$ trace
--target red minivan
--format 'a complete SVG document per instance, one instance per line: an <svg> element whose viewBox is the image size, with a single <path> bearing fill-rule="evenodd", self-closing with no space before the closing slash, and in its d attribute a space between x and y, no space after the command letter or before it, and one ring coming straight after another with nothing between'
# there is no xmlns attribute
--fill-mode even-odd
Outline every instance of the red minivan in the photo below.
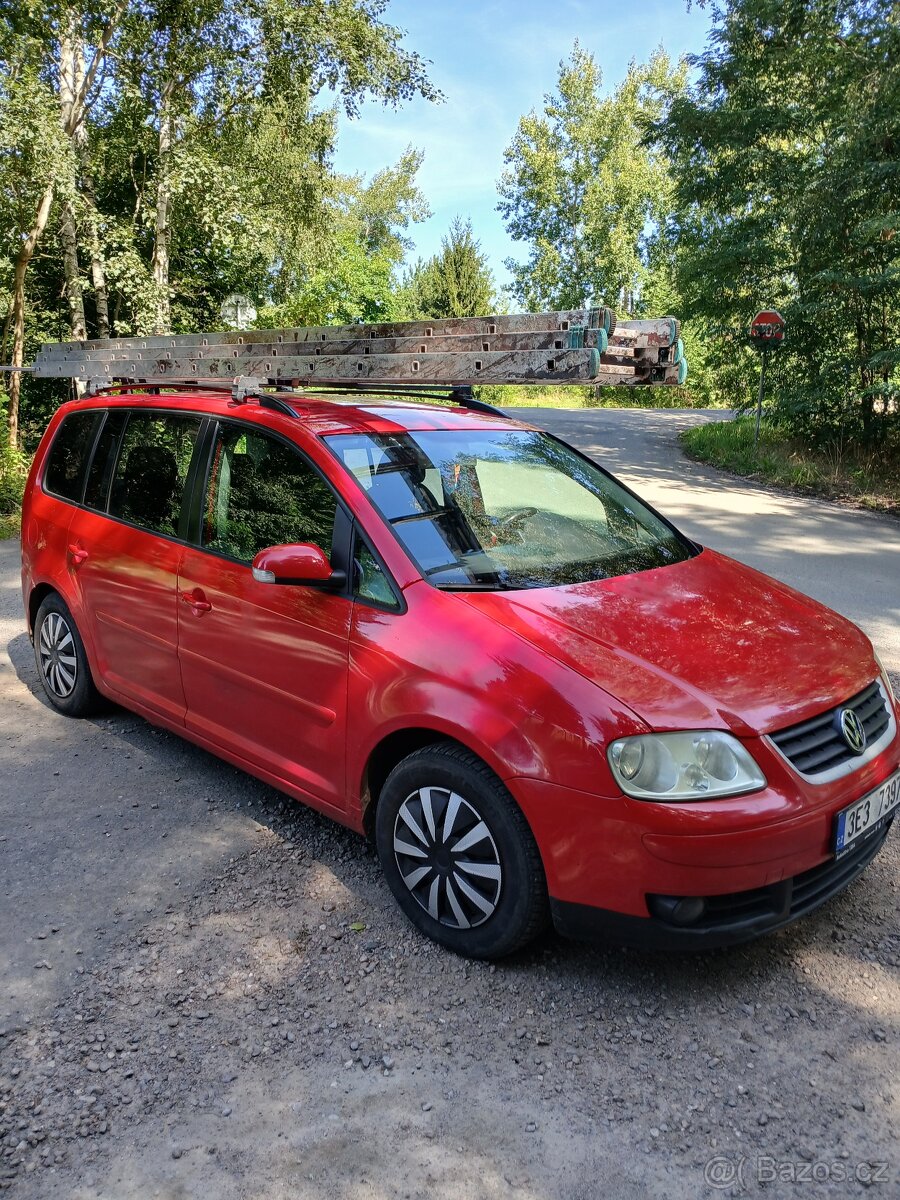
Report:
<svg viewBox="0 0 900 1200"><path fill-rule="evenodd" d="M900 751L896 703L868 640L855 625L788 587L689 540L597 465L554 437L498 414L397 399L267 395L239 402L222 389L112 392L67 404L54 416L34 460L22 508L23 594L39 673L49 701L62 713L83 716L104 696L185 737L374 839L388 883L408 918L430 937L463 954L488 958L510 953L552 921L561 932L666 948L697 948L741 942L812 910L857 877L882 847L900 800Z"/></svg>

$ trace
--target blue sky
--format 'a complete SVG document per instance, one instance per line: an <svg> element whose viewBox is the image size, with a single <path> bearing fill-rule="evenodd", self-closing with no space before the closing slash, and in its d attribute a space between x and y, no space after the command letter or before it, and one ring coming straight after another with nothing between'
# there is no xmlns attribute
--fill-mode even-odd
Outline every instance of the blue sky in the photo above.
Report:
<svg viewBox="0 0 900 1200"><path fill-rule="evenodd" d="M430 77L447 99L440 105L414 100L395 111L368 103L354 121L342 118L335 166L342 172L368 174L396 161L409 144L426 153L418 178L434 216L411 230L416 246L409 258L434 254L455 215L470 219L499 283L507 282L503 258L524 256L524 251L507 237L497 205L496 184L503 167L503 154L523 113L542 106L544 94L554 89L560 60L568 56L576 38L600 63L606 88L612 89L622 78L630 60L645 61L660 43L673 58L705 48L710 13L694 4L689 12L683 0L634 0L622 5L585 0L558 0L550 5L533 0L457 0L448 4L429 0L391 0L383 19L407 31L406 45L431 60Z"/></svg>

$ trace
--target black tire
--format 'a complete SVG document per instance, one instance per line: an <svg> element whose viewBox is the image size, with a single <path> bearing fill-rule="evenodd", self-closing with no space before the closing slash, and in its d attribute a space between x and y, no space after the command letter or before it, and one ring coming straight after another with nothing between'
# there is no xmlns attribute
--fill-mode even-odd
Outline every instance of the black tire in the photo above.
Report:
<svg viewBox="0 0 900 1200"><path fill-rule="evenodd" d="M70 611L58 594L50 593L40 604L34 623L34 651L38 674L49 702L58 711L70 717L86 717L101 708L102 699L94 684L82 639Z"/></svg>
<svg viewBox="0 0 900 1200"><path fill-rule="evenodd" d="M545 877L538 849L527 822L507 789L485 763L459 745L437 744L412 753L392 770L379 796L375 818L375 839L380 862L392 892L410 921L430 938L464 956L492 960L509 954L531 941L548 924L549 910Z"/></svg>

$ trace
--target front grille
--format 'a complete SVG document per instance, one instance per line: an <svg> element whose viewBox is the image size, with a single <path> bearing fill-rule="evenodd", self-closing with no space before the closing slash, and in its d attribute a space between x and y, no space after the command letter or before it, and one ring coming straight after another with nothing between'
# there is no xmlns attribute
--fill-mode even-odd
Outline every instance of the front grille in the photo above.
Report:
<svg viewBox="0 0 900 1200"><path fill-rule="evenodd" d="M852 761L858 761L858 756L851 751L839 730L837 713L843 709L852 709L860 719L866 732L867 748L876 743L889 727L890 717L885 694L878 679L846 702L809 720L769 735L780 751L799 772L808 776L817 776Z"/></svg>
<svg viewBox="0 0 900 1200"><path fill-rule="evenodd" d="M837 860L830 859L816 867L794 877L790 910L792 919L816 908L826 900L847 886L874 858L887 838L892 822L888 821L883 829L862 840L861 844Z"/></svg>

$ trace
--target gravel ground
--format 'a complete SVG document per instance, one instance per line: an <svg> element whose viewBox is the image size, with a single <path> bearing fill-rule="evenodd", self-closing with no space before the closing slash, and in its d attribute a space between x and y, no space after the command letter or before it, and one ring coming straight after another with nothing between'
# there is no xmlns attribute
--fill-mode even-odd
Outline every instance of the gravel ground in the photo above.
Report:
<svg viewBox="0 0 900 1200"><path fill-rule="evenodd" d="M897 831L862 879L818 914L747 948L671 959L571 944L549 935L530 950L494 967L460 960L420 938L395 908L367 843L194 748L118 710L91 722L68 722L42 703L16 606L13 545L0 546L0 612L9 656L0 666L0 1187L25 1200L241 1200L517 1197L550 1200L817 1195L900 1195L900 934Z"/></svg>
<svg viewBox="0 0 900 1200"><path fill-rule="evenodd" d="M552 939L498 967L462 961L425 942L407 926L385 892L373 854L360 839L262 790L250 807L258 826L253 849L229 862L197 891L120 937L103 932L104 954L94 969L73 975L63 997L34 1023L3 1029L0 1081L1 1184L26 1197L230 1197L711 1196L703 1171L713 1159L742 1170L751 1195L757 1169L855 1171L860 1164L887 1163L884 1195L897 1195L897 1016L900 999L896 840L849 895L801 925L742 950L671 961L568 944ZM36 963L53 959L53 929L33 931ZM817 1187L816 1194L842 1196L862 1188L837 1179ZM764 1194L792 1196L800 1184L779 1181Z"/></svg>

